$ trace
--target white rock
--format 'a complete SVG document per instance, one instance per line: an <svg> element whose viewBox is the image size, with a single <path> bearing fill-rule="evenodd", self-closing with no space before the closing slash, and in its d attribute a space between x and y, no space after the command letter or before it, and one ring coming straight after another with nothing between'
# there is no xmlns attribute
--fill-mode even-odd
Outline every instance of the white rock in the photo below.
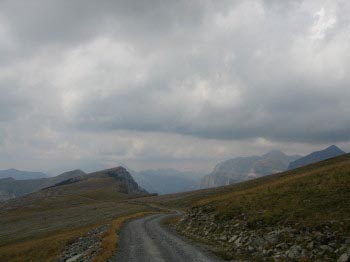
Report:
<svg viewBox="0 0 350 262"><path fill-rule="evenodd" d="M231 243L235 241L238 237L239 236L235 235L234 236L230 238L228 242Z"/></svg>
<svg viewBox="0 0 350 262"><path fill-rule="evenodd" d="M348 262L349 260L349 256L345 253L341 255L337 261L338 262Z"/></svg>

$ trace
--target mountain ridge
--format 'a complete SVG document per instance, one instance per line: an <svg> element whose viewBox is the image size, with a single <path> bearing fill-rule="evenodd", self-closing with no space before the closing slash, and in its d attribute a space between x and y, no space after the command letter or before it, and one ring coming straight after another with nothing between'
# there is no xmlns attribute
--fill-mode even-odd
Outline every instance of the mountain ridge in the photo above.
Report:
<svg viewBox="0 0 350 262"><path fill-rule="evenodd" d="M47 174L46 174L42 172L28 171L20 170L13 168L9 168L11 169L0 170L0 179L5 178L11 177L17 180L38 179L41 178L46 178L48 177Z"/></svg>
<svg viewBox="0 0 350 262"><path fill-rule="evenodd" d="M6 201L6 200L21 196L46 188L63 181L77 176L83 176L87 174L79 169L75 169L77 170L68 171L54 177L50 177L34 179L19 180L12 178L6 178L0 179L0 201Z"/></svg>
<svg viewBox="0 0 350 262"><path fill-rule="evenodd" d="M309 154L296 160L291 162L288 166L288 170L294 169L314 163L345 154L345 152L341 150L341 149L334 145L332 145L322 150L316 151Z"/></svg>

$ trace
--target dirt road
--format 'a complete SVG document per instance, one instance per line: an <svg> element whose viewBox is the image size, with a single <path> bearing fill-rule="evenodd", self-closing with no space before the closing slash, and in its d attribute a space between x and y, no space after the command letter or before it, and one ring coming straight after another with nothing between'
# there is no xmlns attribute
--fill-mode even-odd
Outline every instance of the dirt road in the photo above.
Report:
<svg viewBox="0 0 350 262"><path fill-rule="evenodd" d="M130 222L125 225L121 232L119 246L116 257L115 257L110 261L117 262L197 262L216 262L221 260L212 256L202 248L192 244L191 242L179 236L175 233L169 230L161 224L162 220L172 215L158 214L137 219Z"/></svg>

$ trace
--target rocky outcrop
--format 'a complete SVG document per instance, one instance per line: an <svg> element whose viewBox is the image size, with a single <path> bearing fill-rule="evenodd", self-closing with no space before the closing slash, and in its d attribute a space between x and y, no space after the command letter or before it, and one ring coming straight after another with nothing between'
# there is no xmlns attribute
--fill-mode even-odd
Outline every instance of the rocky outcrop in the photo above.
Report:
<svg viewBox="0 0 350 262"><path fill-rule="evenodd" d="M100 249L103 235L106 231L108 226L100 226L90 231L85 235L81 237L66 247L63 253L58 261L63 262L92 262L94 258Z"/></svg>
<svg viewBox="0 0 350 262"><path fill-rule="evenodd" d="M43 189L44 191L44 189L56 187L70 184L77 183L83 180L84 179L83 176L79 176L71 178L70 178L61 182L58 183L54 185Z"/></svg>
<svg viewBox="0 0 350 262"><path fill-rule="evenodd" d="M115 179L120 182L120 190L118 190L122 193L133 194L149 194L137 184L129 172L123 167L115 167L117 168L113 168L92 173L88 176L90 177L102 175L106 175Z"/></svg>
<svg viewBox="0 0 350 262"><path fill-rule="evenodd" d="M176 227L179 232L193 238L201 240L227 256L233 258L247 259L250 261L339 261L348 261L350 253L350 239L342 235L340 231L336 231L331 223L317 228L311 228L299 225L290 225L266 226L252 227L248 225L247 220L244 214L238 216L227 221L218 221L214 213L210 211L210 207L203 207L193 208L181 218Z"/></svg>

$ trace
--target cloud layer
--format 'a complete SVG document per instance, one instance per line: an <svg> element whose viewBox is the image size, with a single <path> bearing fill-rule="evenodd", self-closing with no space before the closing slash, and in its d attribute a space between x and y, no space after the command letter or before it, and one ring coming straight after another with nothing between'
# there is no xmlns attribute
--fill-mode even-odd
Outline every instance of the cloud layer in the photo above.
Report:
<svg viewBox="0 0 350 262"><path fill-rule="evenodd" d="M345 0L276 1L272 0L208 1L87 1L29 0L25 2L13 0L0 2L0 167L16 166L46 170L68 168L79 165L91 169L123 163L141 168L171 164L181 168L204 169L220 159L237 155L258 153L276 146L300 154L333 142L348 147L350 140L349 102L350 96L350 4Z"/></svg>

